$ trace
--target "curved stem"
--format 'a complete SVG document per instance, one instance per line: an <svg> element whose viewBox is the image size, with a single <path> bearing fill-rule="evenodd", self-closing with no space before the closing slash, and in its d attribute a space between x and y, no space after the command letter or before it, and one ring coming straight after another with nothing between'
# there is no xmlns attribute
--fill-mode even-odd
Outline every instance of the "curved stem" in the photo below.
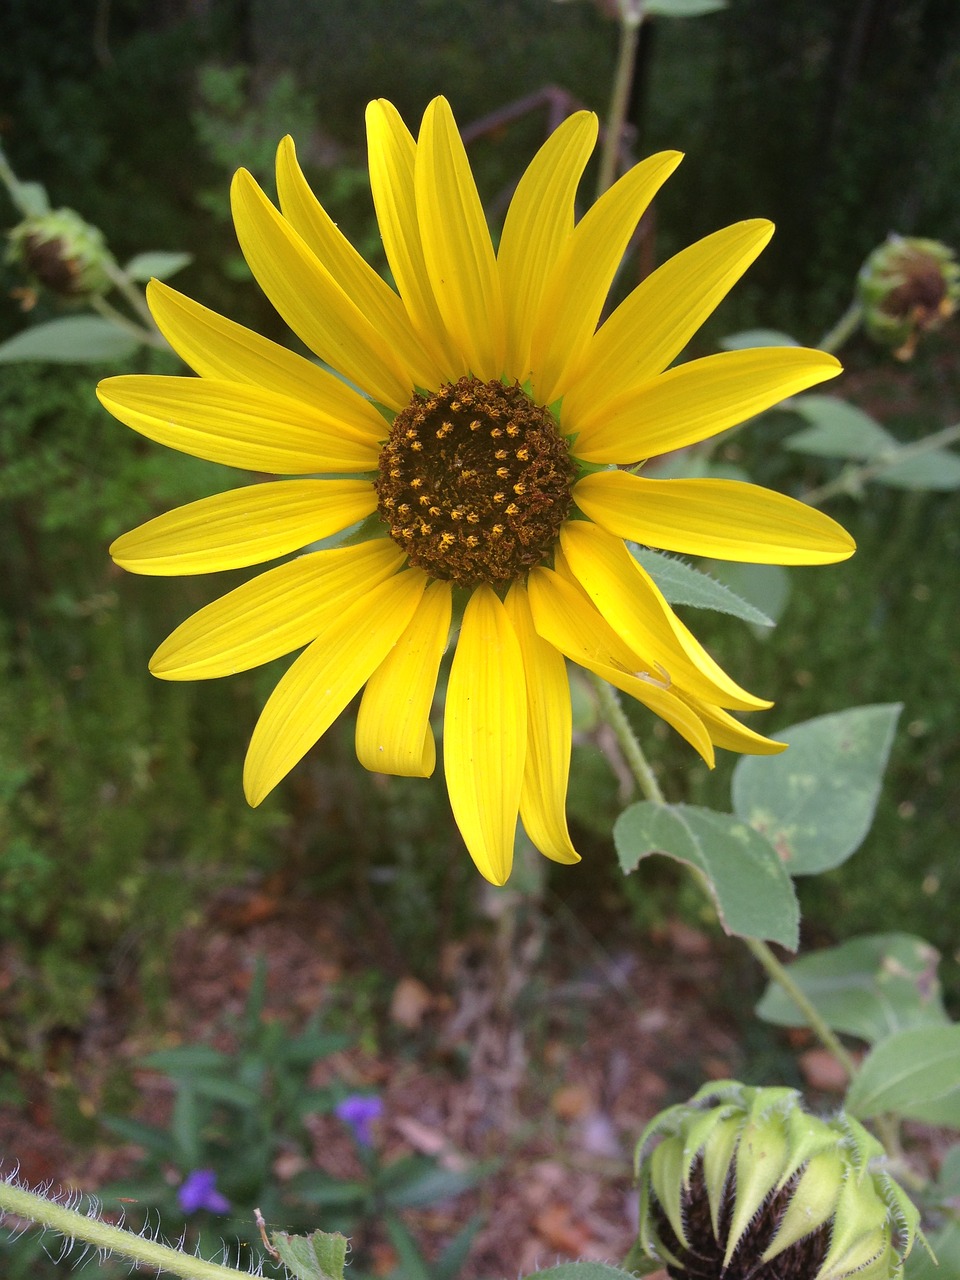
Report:
<svg viewBox="0 0 960 1280"><path fill-rule="evenodd" d="M869 462L847 467L833 480L802 495L802 501L809 505L818 505L839 494L858 494L864 484L878 477L901 462L950 445L960 440L960 424L956 424L931 434L920 440L900 446Z"/></svg>
<svg viewBox="0 0 960 1280"><path fill-rule="evenodd" d="M612 186L616 176L617 159L625 121L634 69L640 27L644 17L642 0L620 0L620 30L618 56L601 154L597 191L597 199Z"/></svg>
<svg viewBox="0 0 960 1280"><path fill-rule="evenodd" d="M0 1211L40 1224L71 1240L82 1240L96 1249L118 1254L132 1261L186 1280L249 1280L249 1274L206 1261L176 1249L142 1237L132 1232L105 1223L80 1211L67 1207L9 1181L0 1181Z"/></svg>
<svg viewBox="0 0 960 1280"><path fill-rule="evenodd" d="M852 1080L856 1072L856 1064L836 1035L764 941L754 938L740 937L772 980L778 984L799 1009L814 1033L839 1062ZM599 677L591 676L598 693L601 712L614 732L626 760L641 791L648 800L657 804L666 803L663 794L618 698L616 691ZM690 867L691 872L712 904L709 880L700 869Z"/></svg>
<svg viewBox="0 0 960 1280"><path fill-rule="evenodd" d="M862 319L862 309L859 303L854 301L830 330L822 336L817 345L821 349L833 354L837 352L859 327Z"/></svg>

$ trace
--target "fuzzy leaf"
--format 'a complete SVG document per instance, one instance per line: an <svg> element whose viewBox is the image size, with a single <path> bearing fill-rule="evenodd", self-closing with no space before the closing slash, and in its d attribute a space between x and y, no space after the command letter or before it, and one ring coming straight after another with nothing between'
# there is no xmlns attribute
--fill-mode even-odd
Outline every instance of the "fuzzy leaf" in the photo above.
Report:
<svg viewBox="0 0 960 1280"><path fill-rule="evenodd" d="M727 0L648 0L644 10L646 15L674 18L681 18L701 16L721 11L726 8Z"/></svg>
<svg viewBox="0 0 960 1280"><path fill-rule="evenodd" d="M924 453L910 456L901 462L893 461L890 467L885 469L874 477L877 482L893 487L911 490L925 490L948 491L960 488L960 456L947 450L937 449Z"/></svg>
<svg viewBox="0 0 960 1280"><path fill-rule="evenodd" d="M798 941L799 914L793 886L773 846L739 818L690 805L664 805L640 801L624 811L615 824L614 839L623 872L632 873L642 859L657 852L694 866L706 875L724 930L731 934L775 941L794 951Z"/></svg>
<svg viewBox="0 0 960 1280"><path fill-rule="evenodd" d="M824 456L862 460L874 460L897 449L898 441L864 411L838 397L812 393L791 399L781 406L801 415L810 425L807 429L789 437L785 442L787 448L796 451Z"/></svg>
<svg viewBox="0 0 960 1280"><path fill-rule="evenodd" d="M793 337L781 331L766 329L754 329L738 332L721 339L719 345L726 350L735 350L765 347L798 346L799 344Z"/></svg>
<svg viewBox="0 0 960 1280"><path fill-rule="evenodd" d="M774 627L774 620L723 584L682 560L666 554L630 544L630 549L634 557L652 577L670 603L717 611L731 615L762 627Z"/></svg>
<svg viewBox="0 0 960 1280"><path fill-rule="evenodd" d="M283 1264L297 1280L343 1280L348 1240L338 1233L328 1233L318 1230L308 1236L290 1235L285 1232L272 1232L271 1240Z"/></svg>
<svg viewBox="0 0 960 1280"><path fill-rule="evenodd" d="M847 1094L846 1107L863 1120L888 1112L932 1124L960 1128L960 1023L947 1026L919 1027L897 1032L876 1045L863 1063Z"/></svg>
<svg viewBox="0 0 960 1280"><path fill-rule="evenodd" d="M870 829L901 704L882 704L856 708L814 719L771 736L790 744L790 751L774 757L744 757L738 762L733 776L732 793L734 812L773 844L791 875L816 873L841 865L859 846Z"/></svg>
<svg viewBox="0 0 960 1280"><path fill-rule="evenodd" d="M58 363L91 363L123 360L134 353L140 344L132 333L104 318L90 315L79 315L45 322L22 331L0 345L0 362L40 361Z"/></svg>
<svg viewBox="0 0 960 1280"><path fill-rule="evenodd" d="M153 278L160 280L167 280L193 262L193 256L189 253L165 251L150 251L135 255L124 267L125 273L135 281L146 282Z"/></svg>
<svg viewBox="0 0 960 1280"><path fill-rule="evenodd" d="M790 965L788 971L832 1029L875 1043L896 1031L910 1027L947 1025L937 974L938 952L922 939L898 932L857 938L802 958ZM755 1010L765 1021L784 1026L806 1026L805 1018L779 986L771 982Z"/></svg>
<svg viewBox="0 0 960 1280"><path fill-rule="evenodd" d="M564 1263L532 1274L535 1280L633 1280L633 1274L601 1262L584 1261Z"/></svg>

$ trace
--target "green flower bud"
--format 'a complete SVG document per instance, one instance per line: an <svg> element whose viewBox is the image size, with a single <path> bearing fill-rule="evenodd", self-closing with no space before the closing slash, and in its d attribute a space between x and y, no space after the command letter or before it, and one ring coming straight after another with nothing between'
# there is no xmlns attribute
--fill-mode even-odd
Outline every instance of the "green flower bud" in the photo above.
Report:
<svg viewBox="0 0 960 1280"><path fill-rule="evenodd" d="M826 1121L804 1112L798 1092L784 1088L753 1088L731 1080L704 1086L689 1103L671 1107L655 1118L642 1135L637 1150L640 1214L638 1246L633 1255L665 1268L673 1280L874 1280L900 1280L904 1262L920 1232L918 1210L883 1167L884 1149L856 1120L842 1114Z"/></svg>
<svg viewBox="0 0 960 1280"><path fill-rule="evenodd" d="M7 261L19 263L35 281L62 297L75 300L106 293L111 288L110 269L114 263L102 233L86 222L73 209L61 209L27 219L8 232L9 246Z"/></svg>
<svg viewBox="0 0 960 1280"><path fill-rule="evenodd" d="M905 237L893 234L868 257L858 275L857 296L862 307L866 332L877 342L892 347L897 358L905 360L913 357L920 335L936 328L954 313L960 298L960 269L953 251L938 241Z"/></svg>

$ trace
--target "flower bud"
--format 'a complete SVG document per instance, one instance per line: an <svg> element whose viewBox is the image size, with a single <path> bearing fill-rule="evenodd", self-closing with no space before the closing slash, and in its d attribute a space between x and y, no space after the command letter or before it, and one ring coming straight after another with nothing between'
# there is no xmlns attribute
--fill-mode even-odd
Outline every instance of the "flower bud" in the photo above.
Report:
<svg viewBox="0 0 960 1280"><path fill-rule="evenodd" d="M884 1148L855 1120L843 1114L826 1121L804 1112L798 1092L784 1088L754 1088L730 1080L706 1085L686 1104L671 1107L652 1120L636 1148L640 1199L639 1252L646 1258L665 1267L672 1280L844 1280L896 1280L903 1275L903 1263L919 1233L919 1212L883 1167Z"/></svg>
<svg viewBox="0 0 960 1280"><path fill-rule="evenodd" d="M72 209L60 209L45 214L28 218L9 232L8 261L19 263L33 279L61 297L74 300L106 293L111 287L110 271L113 261L102 233L86 222Z"/></svg>
<svg viewBox="0 0 960 1280"><path fill-rule="evenodd" d="M953 314L960 299L960 270L952 250L938 241L905 237L893 234L866 259L858 275L857 294L862 307L866 331L875 341L894 348L894 355L902 361L912 358L921 334L933 330Z"/></svg>

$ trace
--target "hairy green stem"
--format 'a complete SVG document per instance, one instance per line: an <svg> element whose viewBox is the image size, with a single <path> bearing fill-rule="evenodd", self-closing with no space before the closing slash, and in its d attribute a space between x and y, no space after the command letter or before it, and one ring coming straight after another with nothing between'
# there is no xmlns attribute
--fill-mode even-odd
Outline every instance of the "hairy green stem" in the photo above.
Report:
<svg viewBox="0 0 960 1280"><path fill-rule="evenodd" d="M818 1038L841 1064L852 1081L856 1071L856 1064L841 1042L764 941L744 936L742 940L772 980L776 982L797 1006ZM602 715L613 730L625 758L642 792L649 801L658 804L666 803L663 794L614 689L604 681L593 675ZM690 867L691 872L712 903L708 878L698 868Z"/></svg>
<svg viewBox="0 0 960 1280"><path fill-rule="evenodd" d="M856 331L860 325L863 313L862 308L858 302L854 300L830 330L822 336L818 344L819 348L834 355Z"/></svg>
<svg viewBox="0 0 960 1280"><path fill-rule="evenodd" d="M132 1261L187 1280L249 1280L249 1274L203 1260L174 1248L144 1238L132 1232L102 1222L8 1181L0 1181L0 1211L43 1225L69 1239L83 1240L94 1248L117 1254Z"/></svg>
<svg viewBox="0 0 960 1280"><path fill-rule="evenodd" d="M602 147L597 189L597 199L612 186L616 176L617 159L629 102L629 95L633 74L640 28L643 21L643 0L620 0L620 27L618 57Z"/></svg>

